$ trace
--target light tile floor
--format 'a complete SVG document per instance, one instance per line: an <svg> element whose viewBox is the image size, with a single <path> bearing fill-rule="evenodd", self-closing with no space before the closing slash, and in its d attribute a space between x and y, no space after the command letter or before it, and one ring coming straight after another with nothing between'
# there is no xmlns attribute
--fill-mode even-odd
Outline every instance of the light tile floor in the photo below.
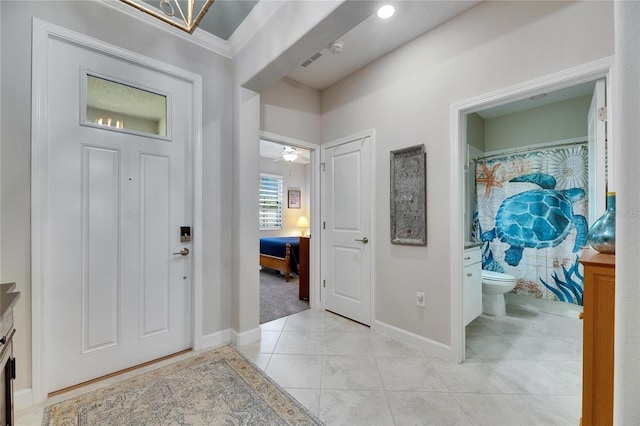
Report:
<svg viewBox="0 0 640 426"><path fill-rule="evenodd" d="M371 332L369 328L329 312L309 310L261 325L263 339L259 342L239 347L240 351L328 425L500 425L517 426L540 425L579 425L581 404L581 350L582 323L577 319L528 311L508 306L506 317L480 316L467 327L467 362L456 364L426 356L423 351ZM42 405L16 413L18 425L39 425L42 413ZM65 399L74 395L65 394L58 399ZM57 401L49 400L43 406Z"/></svg>
<svg viewBox="0 0 640 426"><path fill-rule="evenodd" d="M262 325L262 341L237 348L328 425L502 425L515 426L538 425L579 425L581 405L581 389L582 323L579 319L530 311L508 306L508 316L502 317L480 316L467 327L467 362L456 364L429 357L421 350L371 332L369 328L328 312L309 310Z"/></svg>

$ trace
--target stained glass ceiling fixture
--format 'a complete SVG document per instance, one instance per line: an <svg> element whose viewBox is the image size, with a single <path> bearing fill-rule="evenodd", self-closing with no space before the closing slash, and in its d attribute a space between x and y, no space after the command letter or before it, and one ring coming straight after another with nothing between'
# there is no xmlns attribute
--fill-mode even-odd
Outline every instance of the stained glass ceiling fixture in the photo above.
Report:
<svg viewBox="0 0 640 426"><path fill-rule="evenodd" d="M123 2L168 24L186 32L192 34L215 0L207 0L201 5L196 6L196 0L163 0L149 1L145 2L141 0L120 0ZM157 4L158 8L151 7L146 3ZM203 3L201 0L197 3Z"/></svg>

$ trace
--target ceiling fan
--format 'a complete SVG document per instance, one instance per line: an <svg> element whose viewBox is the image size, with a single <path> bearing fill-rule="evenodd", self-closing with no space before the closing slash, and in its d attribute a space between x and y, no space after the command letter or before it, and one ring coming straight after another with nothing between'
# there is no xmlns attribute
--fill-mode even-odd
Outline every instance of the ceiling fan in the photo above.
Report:
<svg viewBox="0 0 640 426"><path fill-rule="evenodd" d="M310 160L310 150L305 149L261 139L260 142L260 156L264 158L268 158L275 162L284 161L289 163L308 164Z"/></svg>
<svg viewBox="0 0 640 426"><path fill-rule="evenodd" d="M297 159L299 153L297 149L293 147L289 146L284 146L281 152L281 157L278 158L274 161L279 161L283 160L288 162L292 162Z"/></svg>

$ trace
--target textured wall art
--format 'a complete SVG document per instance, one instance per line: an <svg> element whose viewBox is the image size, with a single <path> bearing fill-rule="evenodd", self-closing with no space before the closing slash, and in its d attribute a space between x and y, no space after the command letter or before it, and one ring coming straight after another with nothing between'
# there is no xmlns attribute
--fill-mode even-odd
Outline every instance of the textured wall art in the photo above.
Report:
<svg viewBox="0 0 640 426"><path fill-rule="evenodd" d="M426 155L424 145L419 145L397 150L391 152L390 176L391 180L390 203L391 233L391 240L392 244L411 245L426 245Z"/></svg>
<svg viewBox="0 0 640 426"><path fill-rule="evenodd" d="M587 191L588 187L588 158L586 144L534 151L524 154L506 156L479 161L476 166L477 209L474 233L475 239L485 243L483 250L483 268L516 276L517 282L514 293L530 295L540 299L561 301L582 305L582 275L578 260L579 251L586 243L588 229L586 217L588 209Z"/></svg>

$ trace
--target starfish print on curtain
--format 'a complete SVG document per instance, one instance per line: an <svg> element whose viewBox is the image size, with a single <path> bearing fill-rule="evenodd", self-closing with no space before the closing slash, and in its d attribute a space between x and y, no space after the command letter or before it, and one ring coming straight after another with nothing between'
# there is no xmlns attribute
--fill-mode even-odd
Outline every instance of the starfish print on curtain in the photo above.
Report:
<svg viewBox="0 0 640 426"><path fill-rule="evenodd" d="M488 197L493 186L502 188L503 187L502 183L497 180L494 175L498 167L500 167L500 164L495 164L493 168L489 172L489 170L484 162L480 165L482 166L485 177L478 177L476 180L478 185L480 183L485 183L485 196Z"/></svg>

